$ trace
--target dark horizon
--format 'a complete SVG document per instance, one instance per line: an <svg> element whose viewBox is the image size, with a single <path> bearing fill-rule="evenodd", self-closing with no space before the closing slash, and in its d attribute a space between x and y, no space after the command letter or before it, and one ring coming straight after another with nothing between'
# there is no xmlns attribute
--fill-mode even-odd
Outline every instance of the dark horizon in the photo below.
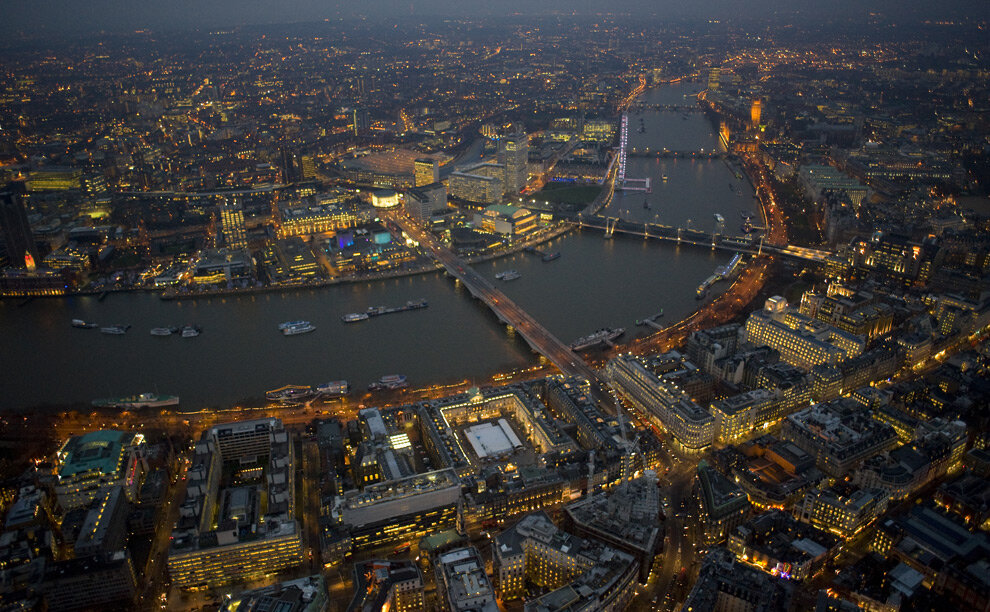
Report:
<svg viewBox="0 0 990 612"><path fill-rule="evenodd" d="M725 0L710 0L687 4L668 1L620 0L608 4L608 10L603 12L601 3L590 0L576 0L565 5L555 0L504 0L491 3L467 3L450 0L374 0L357 4L311 0L289 0L275 4L253 1L212 0L205 2L182 0L165 3L140 1L103 0L87 3L69 2L65 0L44 0L28 4L9 0L1 0L0 7L5 19L0 32L25 36L44 34L77 34L98 31L116 32L144 29L162 30L216 28L229 28L252 25L269 25L352 18L393 21L405 17L426 18L463 18L519 15L524 16L627 14L697 20L784 19L791 21L827 21L835 19L880 18L987 20L990 16L986 2L967 1L934 4L919 0L883 0L866 3L844 0L826 4L815 2L785 2L781 0L758 0L742 3Z"/></svg>

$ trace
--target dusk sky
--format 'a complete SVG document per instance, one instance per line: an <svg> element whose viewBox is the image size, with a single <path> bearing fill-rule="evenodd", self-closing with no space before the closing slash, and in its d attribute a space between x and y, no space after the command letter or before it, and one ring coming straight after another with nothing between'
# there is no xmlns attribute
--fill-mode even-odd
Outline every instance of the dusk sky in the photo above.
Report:
<svg viewBox="0 0 990 612"><path fill-rule="evenodd" d="M809 18L864 15L870 11L879 11L889 15L903 15L916 10L920 15L941 17L966 16L985 20L988 16L988 3L980 0L935 3L919 0L861 2L854 0L823 2L771 0L704 0L691 2L664 0L616 0L605 3L595 0L415 0L376 0L353 2L337 0L98 0L83 2L76 0L0 0L1 31L31 33L68 31L117 30L152 28L226 27L247 24L286 23L362 15L374 18L400 16L462 16L575 12L581 14L607 11L668 15L674 18L732 18L799 14Z"/></svg>

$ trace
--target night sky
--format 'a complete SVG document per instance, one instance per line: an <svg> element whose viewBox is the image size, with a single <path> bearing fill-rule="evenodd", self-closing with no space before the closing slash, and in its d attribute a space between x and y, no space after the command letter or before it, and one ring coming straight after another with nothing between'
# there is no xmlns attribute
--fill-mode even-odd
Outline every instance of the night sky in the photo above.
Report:
<svg viewBox="0 0 990 612"><path fill-rule="evenodd" d="M871 11L893 16L914 15L922 17L970 17L986 21L990 15L990 3L986 0L963 0L943 2L924 0L812 0L608 0L397 0L25 0L0 0L0 32L30 34L103 30L116 31L145 28L156 29L228 27L249 24L286 23L363 16L388 19L443 16L461 17L493 15L566 13L591 14L607 10L614 13L632 12L676 18L737 19L741 17L826 19L830 17L864 17Z"/></svg>

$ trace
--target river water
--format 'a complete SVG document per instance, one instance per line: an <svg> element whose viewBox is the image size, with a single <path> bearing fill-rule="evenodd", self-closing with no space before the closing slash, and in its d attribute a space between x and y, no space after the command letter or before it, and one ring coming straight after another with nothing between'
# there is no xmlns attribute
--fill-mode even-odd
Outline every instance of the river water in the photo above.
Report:
<svg viewBox="0 0 990 612"><path fill-rule="evenodd" d="M360 389L384 374L405 374L413 386L468 380L484 383L496 372L534 365L539 358L466 291L441 272L410 277L308 290L198 300L164 301L148 293L112 294L101 302L93 296L35 300L25 305L16 300L0 300L0 373L0 407L19 409L48 404L64 404L149 391L179 395L185 408L231 405L285 384L316 384L344 378ZM562 253L556 261L543 262L539 256L523 253L476 266L491 279L499 270L514 269L522 275L518 280L497 283L507 294L563 340L570 341L604 326L627 328L626 339L648 332L634 321L664 310L660 324L675 322L696 308L695 287L730 256L702 248L647 241L633 237L605 238L601 233L586 229L562 237L539 248ZM695 228L711 228L713 213L723 214L730 232L739 222L738 210L753 210L752 190L723 161L661 160L630 157L627 176L654 178L654 193L645 196L652 208L643 208L644 193L620 193L605 213L629 219L684 226L690 218ZM715 146L712 127L703 115L652 111L644 115L644 133L631 129L631 142L670 148ZM341 315L379 305L393 306L427 298L429 308L379 317L355 324L342 323ZM644 94L648 102L668 104L688 102L682 96L699 88L691 83L666 86ZM131 324L128 334L115 336L70 327L73 317L106 324ZM197 338L151 337L151 327L190 324L204 328ZM318 327L313 333L284 338L276 328L281 321L307 319Z"/></svg>

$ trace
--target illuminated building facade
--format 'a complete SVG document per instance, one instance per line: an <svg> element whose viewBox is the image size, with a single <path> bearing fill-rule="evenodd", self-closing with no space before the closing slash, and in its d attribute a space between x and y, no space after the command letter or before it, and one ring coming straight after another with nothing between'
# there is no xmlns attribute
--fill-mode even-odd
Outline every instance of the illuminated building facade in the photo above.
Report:
<svg viewBox="0 0 990 612"><path fill-rule="evenodd" d="M459 199L467 201L488 204L496 204L501 201L504 188L504 167L497 164L482 163L456 170L451 174L449 182L450 196Z"/></svg>
<svg viewBox="0 0 990 612"><path fill-rule="evenodd" d="M426 535L447 529L461 527L462 511L460 480L452 470L439 470L366 486L362 492L353 491L338 499L335 511L341 523L350 533L353 549L358 551L385 545L413 542Z"/></svg>
<svg viewBox="0 0 990 612"><path fill-rule="evenodd" d="M854 488L842 483L826 489L809 491L806 495L801 510L800 519L821 529L845 537L850 537L871 523L886 511L889 499L888 495L880 489Z"/></svg>
<svg viewBox="0 0 990 612"><path fill-rule="evenodd" d="M122 486L128 497L132 498L145 470L141 452L145 437L141 434L109 430L101 430L73 437L66 441L56 454L56 475L55 491L60 507L66 510L87 505L96 499L105 497L114 486Z"/></svg>
<svg viewBox="0 0 990 612"><path fill-rule="evenodd" d="M492 204L479 213L474 214L474 226L489 232L512 236L524 235L536 229L538 218L536 214L525 208L513 206Z"/></svg>
<svg viewBox="0 0 990 612"><path fill-rule="evenodd" d="M634 595L639 563L633 556L592 539L585 539L557 529L544 512L538 512L525 517L493 539L493 569L500 598L506 600L516 599L524 595L526 582L531 582L551 592L525 603L525 610L561 611L568 609L591 609L604 612L616 612L624 609Z"/></svg>
<svg viewBox="0 0 990 612"><path fill-rule="evenodd" d="M806 370L820 364L833 365L862 353L865 347L865 339L824 324L788 308L783 298L776 296L768 299L763 310L753 312L747 320L745 327L746 340L756 345L770 347L780 352L781 360Z"/></svg>
<svg viewBox="0 0 990 612"><path fill-rule="evenodd" d="M526 186L528 178L528 136L524 133L518 133L505 136L500 140L498 157L500 165L504 166L504 190L507 195L516 195Z"/></svg>
<svg viewBox="0 0 990 612"><path fill-rule="evenodd" d="M206 585L216 586L239 580L250 580L297 565L303 561L305 554L300 526L295 519L295 471L291 442L279 419L258 419L214 426L205 432L196 445L193 461L187 473L187 488L172 535L167 567L173 584L181 586ZM226 474L224 465L237 464L235 474Z"/></svg>
<svg viewBox="0 0 990 612"><path fill-rule="evenodd" d="M225 198L220 206L221 231L225 247L232 250L239 249L243 249L247 247L247 240L244 222L244 217L243 208L236 198Z"/></svg>
<svg viewBox="0 0 990 612"><path fill-rule="evenodd" d="M439 169L439 161L432 158L417 158L414 162L414 182L416 187L420 187L438 182L440 178Z"/></svg>
<svg viewBox="0 0 990 612"><path fill-rule="evenodd" d="M671 434L676 442L687 452L700 452L710 446L715 439L716 427L715 420L709 412L697 404L674 384L662 380L644 366L640 359L630 355L622 355L610 360L605 368L611 385L638 409Z"/></svg>

